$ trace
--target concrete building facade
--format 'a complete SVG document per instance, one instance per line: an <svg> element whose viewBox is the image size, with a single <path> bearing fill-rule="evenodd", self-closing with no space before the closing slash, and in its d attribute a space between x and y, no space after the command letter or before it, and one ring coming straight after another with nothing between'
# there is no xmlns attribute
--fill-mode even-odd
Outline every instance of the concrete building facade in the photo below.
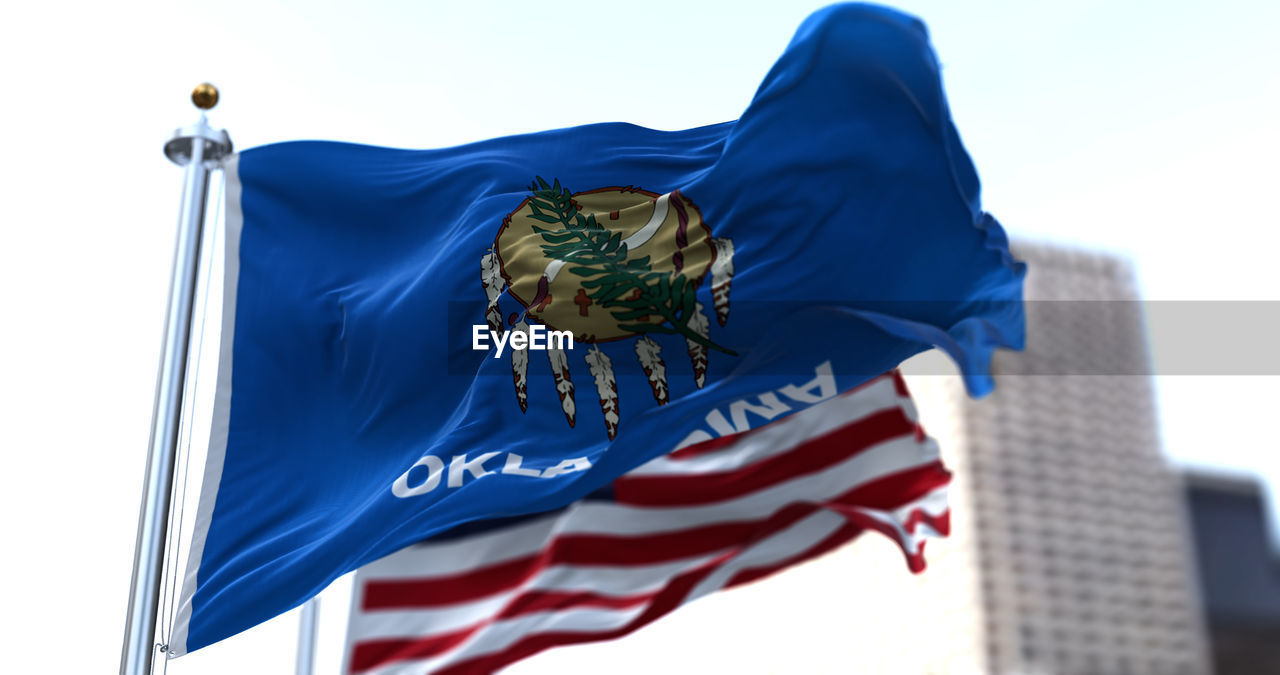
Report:
<svg viewBox="0 0 1280 675"><path fill-rule="evenodd" d="M1160 454L1153 387L1149 372L1149 353L1132 270L1118 257L1051 247L1023 245L1014 252L1031 267L1027 283L1028 347L1024 353L998 353L993 365L998 390L985 400L968 400L955 376L939 376L932 356L906 366L926 430L938 440L955 475L952 492L952 532L948 540L928 544L929 570L909 580L889 567L900 564L883 543L864 537L846 555L853 574L879 581L867 596L868 606L886 608L859 620L874 643L857 655L858 672L1126 675L1197 675L1212 672L1185 508L1178 479Z"/></svg>

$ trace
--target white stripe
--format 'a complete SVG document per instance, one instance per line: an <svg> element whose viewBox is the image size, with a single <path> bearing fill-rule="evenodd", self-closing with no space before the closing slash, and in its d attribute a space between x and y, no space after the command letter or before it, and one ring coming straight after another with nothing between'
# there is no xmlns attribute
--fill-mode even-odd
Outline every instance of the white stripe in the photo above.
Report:
<svg viewBox="0 0 1280 675"><path fill-rule="evenodd" d="M622 610L608 609L576 609L536 613L496 623L478 632L449 653L433 658L404 661L367 671L379 675L430 673L451 663L498 652L533 634L551 632L597 633L622 628L645 610L647 605Z"/></svg>
<svg viewBox="0 0 1280 675"><path fill-rule="evenodd" d="M902 547L911 554L919 554L924 541L930 538L942 536L935 529L923 521L912 531L907 531L904 524L912 511L919 510L928 515L939 517L948 510L946 486L935 490L910 503L889 512L857 506L856 510L872 518L893 528Z"/></svg>
<svg viewBox="0 0 1280 675"><path fill-rule="evenodd" d="M523 639L539 633L566 631L588 633L601 633L621 628L643 612L651 603L627 609L573 609L538 613L497 622L479 631L454 650L433 658L398 662L369 672L381 675L429 672L463 660L501 652ZM846 521L834 513L823 511L809 516L749 547L698 585L680 604L720 588L739 570L776 564L816 545L840 528ZM393 637L425 638L445 631L429 627L416 632L398 633Z"/></svg>
<svg viewBox="0 0 1280 675"><path fill-rule="evenodd" d="M196 513L187 566L180 593L170 641L172 656L180 656L186 653L193 598L197 585L197 577L219 487L228 439L234 330L240 262L239 258L243 216L241 205L242 186L238 174L239 154L234 154L223 161L226 200L222 326L220 340L219 368L215 387L210 436L202 485Z"/></svg>
<svg viewBox="0 0 1280 675"><path fill-rule="evenodd" d="M904 522L908 519L912 511L919 510L928 515L935 516L940 516L949 509L948 498L948 489L946 485L929 492L917 499L890 512L894 520Z"/></svg>
<svg viewBox="0 0 1280 675"><path fill-rule="evenodd" d="M908 420L916 424L920 424L920 420L918 410L914 401L910 396L903 396L898 393L898 403Z"/></svg>
<svg viewBox="0 0 1280 675"><path fill-rule="evenodd" d="M641 594L658 590L664 585L666 580L684 571L706 563L722 552L716 551L711 553L648 565L610 566L597 565L585 566L562 565L549 568L530 585L533 590L547 591L551 590L568 592L589 591L602 595L619 597Z"/></svg>
<svg viewBox="0 0 1280 675"><path fill-rule="evenodd" d="M740 440L717 451L684 459L674 459L669 456L661 456L629 472L626 476L684 475L733 471L755 462L785 453L800 443L823 435L888 409L902 409L903 399L897 396L895 385L891 379L885 378L869 384L866 388L831 398L750 433Z"/></svg>
<svg viewBox="0 0 1280 675"><path fill-rule="evenodd" d="M848 520L833 512L823 510L808 516L785 530L774 534L747 549L717 569L692 589L684 602L690 601L724 587L735 574L746 569L768 567L805 552L839 530Z"/></svg>
<svg viewBox="0 0 1280 675"><path fill-rule="evenodd" d="M525 588L515 588L487 598L434 609L368 612L350 627L351 641L383 636L410 637L446 632L469 626L497 613L514 597L528 588L543 590L591 590L603 594L625 595L641 593L663 579L709 559L715 552L697 558L658 565L637 567L560 565L548 569ZM495 554L507 555L502 538L486 534L483 541L451 542L445 545L473 564L465 567L441 552L440 548L427 545L412 547L359 570L356 582L358 589L371 579L429 579L435 576L456 576L489 564ZM606 535L619 528L599 526L603 514L622 523L634 520L656 520L652 530L680 531L694 526L687 515L690 509L657 509L612 505L582 504L563 516L563 528L544 519L536 523L545 534L536 550L542 550L551 538L576 529L603 529ZM818 477L802 477L785 485L787 490L773 501L749 499L734 500L743 507L736 510L718 509L720 516L715 522L730 522L734 520L757 520L773 513L776 508L802 499L817 500L833 497L875 479L878 473L850 480L858 472L842 471L838 467ZM912 453L898 441L877 447L887 458ZM760 566L770 562L757 554L739 565ZM884 519L897 515L866 510L869 516ZM914 541L913 535L898 527L904 541ZM761 551L784 551L785 540L776 547ZM822 482L831 486L827 492L814 487ZM915 505L909 505L900 510L904 518ZM458 543L471 543L471 548L459 548ZM792 554L804 549L789 548ZM774 541L778 534L764 540ZM911 447L918 444L910 438ZM825 512L840 521L839 516Z"/></svg>
<svg viewBox="0 0 1280 675"><path fill-rule="evenodd" d="M621 243L631 250L643 245L655 234L668 215L668 208L669 194L664 194L656 200L654 210L648 222L640 229L625 239ZM554 280L567 261L556 259L549 263L544 270L543 274L547 279L549 283Z"/></svg>
<svg viewBox="0 0 1280 675"><path fill-rule="evenodd" d="M936 443L930 438L918 442L910 433L869 448L816 474L797 477L738 498L697 507L641 507L594 501L577 502L561 514L445 543L417 545L362 568L356 577L357 590L369 579L423 579L455 575L542 551L554 537L573 534L621 536L678 532L702 525L762 519L791 503L830 499L876 479L933 463L939 458ZM657 591L681 572L712 559L723 550L695 558L647 566L593 566L559 565L544 571L527 584L484 599L436 609L359 612L353 607L347 640L347 655L361 641L383 638L426 638L484 622L526 590L588 590L605 595L629 595ZM752 434L714 454L667 463L680 465L678 472L654 471L648 475L695 475L700 472L733 470L784 452L805 441L887 408L901 408L914 419L910 399L899 396L892 380L886 378L858 391L832 399ZM502 651L530 635L551 631L607 632L624 626L648 606L625 609L569 609L526 615L488 625L450 653L433 658L399 662L371 672L384 674L429 672L453 663ZM747 548L700 583L683 602L717 590L743 570L772 566L812 549L848 522L837 513L821 510ZM921 540L935 532L924 523L908 533L902 523L915 509L936 516L946 512L946 489L940 488L890 511L860 508L856 510L891 526L906 549L918 553ZM683 470L697 464L699 471Z"/></svg>
<svg viewBox="0 0 1280 675"><path fill-rule="evenodd" d="M576 518L565 528L576 534L638 535L677 531L705 525L758 518L760 514L769 514L798 500L817 501L833 498L859 485L899 472L928 465L937 459L936 447L932 442L922 443L911 437L903 437L878 444L819 473L794 477L790 480L756 491L735 499L700 506L684 507L637 507L606 503L583 502L581 518Z"/></svg>
<svg viewBox="0 0 1280 675"><path fill-rule="evenodd" d="M457 574L461 570L517 559L541 551L551 538L550 525L558 525L555 534L638 534L668 532L724 520L750 518L759 513L768 513L793 500L796 492L812 499L819 486L828 486L822 496L833 496L850 488L847 475L867 471L872 478L937 460L937 447L931 438L920 444L913 437L903 436L875 446L817 476L802 476L736 499L695 507L637 507L601 502L578 502L560 514L451 541L411 546L362 568L373 578L425 577ZM840 399L833 399L796 414L791 418L807 417L795 429L796 438L780 438L771 433L775 446L760 445L753 437L778 428L791 428L792 418L748 436L715 454L712 463L699 463L697 458L680 462L721 471L722 462L732 462L735 449L761 454L756 461L787 451L817 435L829 432L835 422L849 423L849 418L840 415L857 414L858 406L840 405L822 408L829 403L841 403ZM847 402L865 395L883 395L877 384L843 398ZM816 484L808 482L834 471L839 473ZM430 556L418 555L419 551L430 551ZM867 454L866 460L854 461Z"/></svg>
<svg viewBox="0 0 1280 675"><path fill-rule="evenodd" d="M416 638L455 631L478 624L499 614L513 600L530 591L587 591L605 596L622 597L656 592L667 585L675 576L709 562L721 553L714 552L705 555L652 565L636 566L583 566L561 565L548 568L526 584L480 600L437 608L364 611L348 628L348 640L356 642L365 640L391 638ZM369 578L358 572L357 587L363 589Z"/></svg>
<svg viewBox="0 0 1280 675"><path fill-rule="evenodd" d="M594 567L560 566L552 569L528 586L480 601L442 609L378 611L365 612L350 626L348 639L354 642L375 639L420 638L458 630L478 623L502 610L510 600L528 590L588 590L604 595L625 596L657 591L678 574L708 562L719 552L671 563L639 567ZM684 602L722 588L737 573L744 570L771 566L806 551L834 533L848 521L833 511L819 511L747 548L697 586ZM912 511L918 509L939 516L946 510L945 488L940 488L892 512L858 509L893 526L915 551L923 536L907 534L902 524ZM362 574L356 582L361 589L369 579Z"/></svg>
<svg viewBox="0 0 1280 675"><path fill-rule="evenodd" d="M360 574L370 579L418 578L454 574L464 570L502 563L530 555L544 548L555 525L562 517L563 513L556 513L533 521L446 541L413 545L360 568Z"/></svg>
<svg viewBox="0 0 1280 675"><path fill-rule="evenodd" d="M937 459L937 449L931 438L922 443L909 436L880 443L817 474L803 475L734 499L687 507L641 507L607 502L581 501L574 504L548 527L548 519L520 526L518 531L506 529L439 544L426 543L403 550L363 568L373 578L454 576L467 569L530 555L544 549L552 537L579 534L614 536L635 536L677 532L704 525L756 520L798 500L819 501L835 497L865 483L899 472L928 465Z"/></svg>
<svg viewBox="0 0 1280 675"><path fill-rule="evenodd" d="M355 642L378 639L419 638L450 632L476 625L495 616L504 609L513 596L524 589L520 589L512 593L505 593L462 605L443 608L385 611L364 611L357 621L348 627L348 640ZM363 589L367 580L357 577L356 583Z"/></svg>

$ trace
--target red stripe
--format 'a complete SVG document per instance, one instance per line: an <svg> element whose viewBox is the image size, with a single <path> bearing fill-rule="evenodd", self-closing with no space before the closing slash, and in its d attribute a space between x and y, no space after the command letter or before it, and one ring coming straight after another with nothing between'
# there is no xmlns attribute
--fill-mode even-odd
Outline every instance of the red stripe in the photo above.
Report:
<svg viewBox="0 0 1280 675"><path fill-rule="evenodd" d="M656 597L646 610L626 625L616 629L592 633L574 632L548 632L532 634L500 652L469 659L437 671L435 675L479 675L491 673L514 662L552 647L613 639L627 634L652 622L682 605L690 591L700 582L713 572L715 568L709 568L680 575Z"/></svg>
<svg viewBox="0 0 1280 675"><path fill-rule="evenodd" d="M821 555L833 550L848 542L865 530L856 523L849 522L834 532L817 545L807 551L803 551L782 562L769 566L749 568L739 571L726 583L725 588L729 588L759 580L772 575L790 566Z"/></svg>
<svg viewBox="0 0 1280 675"><path fill-rule="evenodd" d="M350 671L358 673L394 662L438 656L459 645L472 635L497 621L540 610L530 609L544 603L540 596L558 596L562 602L554 609L572 609L580 606L597 607L602 605L588 603L581 605L569 601L572 594L530 591L516 598L512 604L494 616L475 625L445 634L439 634L426 638L405 638L361 641L353 646ZM735 549L673 577L668 585L654 592L616 599L616 608L625 608L648 602L650 606L641 616L651 613L654 604L681 588L681 579L689 580L688 587L678 594L676 607L694 584L739 552ZM492 672L480 670L464 670L459 672ZM517 605L522 605L521 611L511 609ZM554 633L541 633L548 636Z"/></svg>
<svg viewBox="0 0 1280 675"><path fill-rule="evenodd" d="M486 567L468 570L463 577L453 576L441 578L382 580L372 580L365 583L361 609L367 611L431 606L465 601L515 586L527 579L536 556L530 556Z"/></svg>
<svg viewBox="0 0 1280 675"><path fill-rule="evenodd" d="M563 535L537 554L445 577L368 582L362 606L366 610L432 606L468 601L517 586L548 566L559 564L596 565L642 565L704 554L730 546L759 526L755 520L689 528L675 532L629 537L614 535ZM802 444L788 452L734 473L693 475L688 477L622 478L615 482L615 496L619 503L666 505L689 503L698 504L742 495L806 470L809 463L822 469L860 451L867 445L885 440L890 433L916 429L895 407Z"/></svg>
<svg viewBox="0 0 1280 675"><path fill-rule="evenodd" d="M839 509L843 506L859 506L887 511L914 500L947 482L950 476L937 462L866 483L824 503L793 503L768 516L754 520L688 529L666 534L629 537L619 535L565 536L554 539L538 554L487 567L461 571L454 575L424 579L372 580L365 583L361 608L366 611L431 608L475 600L517 587L546 569L558 565L612 565L620 566L658 563L705 554L747 544L766 534L783 529L822 508Z"/></svg>
<svg viewBox="0 0 1280 675"><path fill-rule="evenodd" d="M635 536L613 535L564 535L554 539L539 553L490 566L465 570L453 575L417 579L371 580L366 583L362 606L365 611L439 606L479 599L518 586L548 567L559 565L646 565L705 554L730 547L749 537L765 523L794 523L818 507L814 504L797 502L763 518L695 527L665 533ZM828 504L848 503L885 510L894 508L947 481L949 474L936 463L872 481L832 500Z"/></svg>
<svg viewBox="0 0 1280 675"><path fill-rule="evenodd" d="M879 529L898 541L892 529L858 512L840 507L865 506L875 508L895 494L897 504L908 503L947 483L950 475L936 463L877 480L825 503L792 504L757 526L751 536L741 538L731 550L711 561L678 575L664 588L653 593L617 598L606 598L595 594L533 591L521 595L495 616L472 627L419 639L365 640L353 646L351 670L359 672L394 662L438 656L456 647L476 632L496 621L538 611L579 607L608 607L623 608L650 601L649 608L623 628L595 633L553 632L533 634L502 652L463 661L438 673L488 673L523 657L557 645L608 639L620 636L648 623L682 603L689 590L709 573L744 549L821 509L828 508L845 516L851 523L802 553L772 565L741 572L730 580L730 585L765 576L788 566L835 548L866 528ZM908 552L909 563L914 571L919 557ZM368 582L366 589L375 584L384 582Z"/></svg>
<svg viewBox="0 0 1280 675"><path fill-rule="evenodd" d="M625 475L614 481L614 499L622 504L653 506L697 505L732 499L805 475L821 472L873 446L897 437L913 435L917 425L906 417L901 408L894 407L879 411L857 421L800 443L786 452L731 471L682 475Z"/></svg>
<svg viewBox="0 0 1280 675"><path fill-rule="evenodd" d="M444 652L461 644L469 637L482 628L483 624L458 631L421 638L405 639L369 640L356 643L352 648L350 671L354 673L362 672L395 662L430 657Z"/></svg>
<svg viewBox="0 0 1280 675"><path fill-rule="evenodd" d="M639 566L707 554L730 547L750 538L766 523L792 524L813 510L811 505L791 504L766 519L717 524L661 534L632 537L617 535L568 535L556 538L540 553L490 567L464 571L455 575L425 579L373 580L367 582L362 609L373 610L434 607L479 599L518 586L548 567L559 565L580 565Z"/></svg>
<svg viewBox="0 0 1280 675"><path fill-rule="evenodd" d="M656 592L651 592L626 596L606 596L587 591L529 591L518 596L499 614L499 618L509 618L533 613L574 608L624 609L648 602Z"/></svg>
<svg viewBox="0 0 1280 675"><path fill-rule="evenodd" d="M892 378L896 392L898 396L906 399L910 399L910 394L905 379L901 373L901 372L896 369L887 375Z"/></svg>
<svg viewBox="0 0 1280 675"><path fill-rule="evenodd" d="M398 661L428 658L440 655L459 646L476 633L499 621L538 612L584 608L625 609L649 603L664 590L621 597L610 597L587 592L550 592L532 591L518 596L501 611L479 623L447 633L442 633L423 638L372 640L357 643L352 652L352 672L358 672ZM723 558L718 558L698 568L718 566L723 563Z"/></svg>
<svg viewBox="0 0 1280 675"><path fill-rule="evenodd" d="M494 616L468 628L418 639L369 640L352 645L352 670L358 672L395 662L439 656L457 647L493 622L531 613L594 607L621 609L647 603L644 612L622 628L594 633L552 632L530 634L502 652L473 658L447 667L442 673L489 673L522 658L554 646L609 639L629 633L679 606L697 583L747 547L824 508L842 514L847 524L805 551L769 566L740 570L725 586L747 583L836 548L866 529L877 529L899 542L896 529L851 507L891 510L949 482L949 475L938 461L859 486L825 503L793 503L764 518L746 523L723 523L664 534L635 537L587 535L570 535L551 540L543 553L443 578L365 582L364 609L397 609L429 607L477 599L516 587L552 565L623 565L659 562L724 549L724 553L711 561L673 577L665 587L655 593L618 597L585 592L529 591L520 594ZM804 475L840 461L834 446L844 445L844 456L850 456L881 440L850 439L843 429L867 425L882 432L893 426L922 440L922 430L894 408L807 442L783 454L734 473L646 479L623 477L623 492L636 499L653 499L652 504L705 503L758 490L765 482L742 491L720 479L750 476L757 481L777 474ZM911 512L903 525L910 532L924 522L945 534L949 526L949 512L935 518L917 509ZM689 447L683 457L695 456L723 448L757 429ZM699 492L699 501L674 501L661 490ZM903 550L913 571L923 568L921 553ZM726 496L702 499L702 491L721 488ZM898 395L907 395L900 375L892 373ZM807 447L804 465L791 459ZM897 413L893 424L885 413ZM879 377L857 388L870 387ZM815 461L826 461L815 469Z"/></svg>
<svg viewBox="0 0 1280 675"><path fill-rule="evenodd" d="M688 593L697 584L681 583L679 576L668 589L672 593L658 593L649 609L626 626L618 629L593 633L567 632L558 633L552 632L532 634L502 652L470 659L438 671L439 675L478 675L492 672L524 658L553 647L613 639L627 634L668 613L683 604ZM868 528L853 522L849 522L809 549L787 559L770 565L744 570L735 575L723 588L729 588L765 578L796 564L810 560L836 549L852 540ZM916 563L923 564L921 556L908 556L912 572L919 572L923 567L916 568ZM707 574L699 574L698 582L713 570L708 570Z"/></svg>
<svg viewBox="0 0 1280 675"><path fill-rule="evenodd" d="M681 606L695 585L715 570L708 570L695 575L687 574L676 578L671 585L659 593L646 611L621 628L593 633L573 632L549 632L532 634L500 652L468 659L437 671L436 675L478 675L491 673L524 658L553 647L613 639L628 634ZM783 561L738 573L723 587L726 588L769 576L795 564L809 560L835 549L856 537L864 528L851 522L808 549Z"/></svg>

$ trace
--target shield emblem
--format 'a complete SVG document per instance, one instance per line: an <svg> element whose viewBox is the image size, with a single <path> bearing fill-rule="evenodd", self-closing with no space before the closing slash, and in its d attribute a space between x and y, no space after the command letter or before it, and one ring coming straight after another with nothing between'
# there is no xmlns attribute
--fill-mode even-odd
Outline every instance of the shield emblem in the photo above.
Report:
<svg viewBox="0 0 1280 675"><path fill-rule="evenodd" d="M595 344L636 338L636 353L659 405L668 402L666 367L653 334L679 335L685 340L698 388L705 384L707 349L734 353L710 339L710 322L695 293L710 275L713 303L719 324L724 325L728 318L733 249L730 239L715 238L696 205L678 191L661 195L634 187L608 187L577 193L539 178L523 201L505 217L492 248L482 259L482 282L489 301L485 316L491 330L499 334L505 326L499 300L505 294L520 306L505 318L510 330L527 331L529 321L539 322L551 330L572 332L575 342L593 345L585 357L595 382L610 439L615 438L619 421L616 385L610 360ZM561 348L547 350L565 416L571 426L575 425L574 393L566 356ZM513 375L519 405L527 412L527 351L512 351Z"/></svg>

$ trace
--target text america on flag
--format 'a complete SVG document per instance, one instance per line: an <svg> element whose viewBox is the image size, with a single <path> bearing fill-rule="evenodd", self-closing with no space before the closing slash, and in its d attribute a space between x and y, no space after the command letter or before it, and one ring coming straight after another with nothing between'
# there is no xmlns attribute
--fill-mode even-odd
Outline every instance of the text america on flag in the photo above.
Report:
<svg viewBox="0 0 1280 675"><path fill-rule="evenodd" d="M948 533L947 474L939 460L936 444L924 435L900 374L894 373L769 425L659 457L617 479L611 487L558 511L505 522L478 522L401 551L358 570L347 640L346 672L354 674L430 673L445 674L490 673L521 658L554 646L613 638L629 632L698 597L755 580L838 547L868 529L884 533L900 544L913 571L923 570L924 537Z"/></svg>

